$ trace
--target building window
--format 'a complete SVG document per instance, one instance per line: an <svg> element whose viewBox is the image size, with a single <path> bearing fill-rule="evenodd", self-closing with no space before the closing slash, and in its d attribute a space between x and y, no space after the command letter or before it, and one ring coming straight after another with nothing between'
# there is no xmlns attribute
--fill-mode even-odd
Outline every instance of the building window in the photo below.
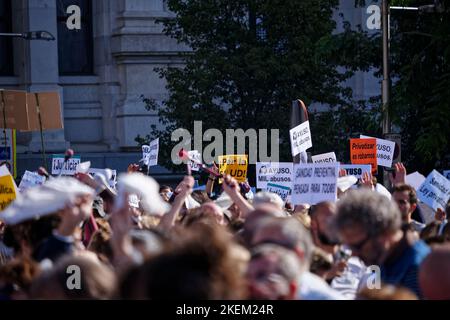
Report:
<svg viewBox="0 0 450 320"><path fill-rule="evenodd" d="M92 0L57 0L58 41L59 74L63 76L78 75L93 75L93 38L92 15ZM81 11L81 29L69 30L66 23L71 14L67 12L67 8L72 5L77 5Z"/></svg>
<svg viewBox="0 0 450 320"><path fill-rule="evenodd" d="M0 76L12 76L14 72L13 69L13 53L12 38L10 37L0 36ZM11 19L12 15L11 4L11 0L0 0L0 33L12 33L12 21Z"/></svg>

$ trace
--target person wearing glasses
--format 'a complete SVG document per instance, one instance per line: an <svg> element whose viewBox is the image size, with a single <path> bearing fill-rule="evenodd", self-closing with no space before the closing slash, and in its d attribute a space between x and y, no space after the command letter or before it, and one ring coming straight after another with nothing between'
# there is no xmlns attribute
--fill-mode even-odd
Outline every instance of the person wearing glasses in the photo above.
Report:
<svg viewBox="0 0 450 320"><path fill-rule="evenodd" d="M333 222L335 228L343 244L347 245L354 255L359 257L367 266L379 266L381 282L411 289L420 299L422 296L418 281L418 271L420 264L429 253L430 249L423 241L417 240L412 231L402 229L402 220L400 211L395 202L373 191L360 189L352 191L340 200L337 205L337 214Z"/></svg>

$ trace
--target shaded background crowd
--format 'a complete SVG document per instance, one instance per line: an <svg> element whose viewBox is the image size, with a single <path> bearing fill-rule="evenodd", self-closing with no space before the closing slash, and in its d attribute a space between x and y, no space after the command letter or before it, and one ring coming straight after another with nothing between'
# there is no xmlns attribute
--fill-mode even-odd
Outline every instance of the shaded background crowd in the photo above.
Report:
<svg viewBox="0 0 450 320"><path fill-rule="evenodd" d="M128 172L119 177L117 189L110 188L104 176L79 173L74 177L51 178L42 186L28 189L0 215L0 299L253 299L338 300L351 299L392 300L415 299L450 299L450 225L446 222L450 211L450 201L444 210L438 210L430 223L424 224L423 206L418 202L415 189L405 183L406 168L398 163L389 193L379 193L375 179L366 174L354 187L338 191L337 203L325 202L310 206L284 203L278 195L263 191L253 194L247 184L240 184L228 175L219 183L213 174L208 179L205 191L193 191L194 177L186 176L175 189L157 184L155 180L139 172L139 165L130 165Z"/></svg>

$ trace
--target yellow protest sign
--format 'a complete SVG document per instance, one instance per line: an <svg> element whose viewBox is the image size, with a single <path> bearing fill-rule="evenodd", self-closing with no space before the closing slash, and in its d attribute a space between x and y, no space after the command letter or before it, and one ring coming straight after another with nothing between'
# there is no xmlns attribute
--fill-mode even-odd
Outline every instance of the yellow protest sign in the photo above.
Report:
<svg viewBox="0 0 450 320"><path fill-rule="evenodd" d="M7 176L0 177L0 211L3 211L11 202L15 200L16 196L16 192L15 190L13 177L10 175L5 175Z"/></svg>
<svg viewBox="0 0 450 320"><path fill-rule="evenodd" d="M228 174L235 178L239 182L245 182L246 180L248 164L248 155L225 155L223 156L219 156L219 174Z"/></svg>

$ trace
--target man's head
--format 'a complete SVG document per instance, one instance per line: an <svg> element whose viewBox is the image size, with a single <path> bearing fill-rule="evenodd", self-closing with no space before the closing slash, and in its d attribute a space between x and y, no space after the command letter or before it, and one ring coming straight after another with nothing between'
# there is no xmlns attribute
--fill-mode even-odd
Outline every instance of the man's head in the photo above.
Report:
<svg viewBox="0 0 450 320"><path fill-rule="evenodd" d="M313 249L313 245L310 233L296 218L269 218L263 222L255 232L252 241L252 245L254 246L267 243L279 245L294 251L299 257L304 269L308 269L311 259Z"/></svg>
<svg viewBox="0 0 450 320"><path fill-rule="evenodd" d="M297 283L298 279L301 274L301 264L297 255L291 250L272 244L263 244L254 248L251 253L251 258L246 275L248 285L249 299L280 300L294 299L297 295Z"/></svg>
<svg viewBox="0 0 450 320"><path fill-rule="evenodd" d="M419 273L419 283L425 299L436 300L450 300L450 275L448 271L450 268L450 246L448 245L438 246L434 247L432 252L425 258L421 265Z"/></svg>
<svg viewBox="0 0 450 320"><path fill-rule="evenodd" d="M255 209L258 209L260 206L269 204L273 206L276 210L283 211L284 207L284 203L282 199L276 194L271 192L263 191L262 191L257 193L254 197L253 201L253 205Z"/></svg>
<svg viewBox="0 0 450 320"><path fill-rule="evenodd" d="M226 223L226 219L225 219L223 211L218 205L211 201L202 204L201 209L203 218L204 217L208 217L212 218L220 225L225 225Z"/></svg>
<svg viewBox="0 0 450 320"><path fill-rule="evenodd" d="M318 204L311 207L310 211L311 223L311 227L312 231L317 233L317 240L313 237L314 242L315 240L315 245L320 246L333 246L337 244L336 239L332 239L332 232L330 229L330 224L333 218L336 214L336 205L331 202L322 202Z"/></svg>
<svg viewBox="0 0 450 320"><path fill-rule="evenodd" d="M354 255L360 257L367 265L378 264L382 264L386 253L392 246L394 236L397 236L400 231L401 225L401 216L398 208L395 203L391 201L386 197L376 192L368 190L355 190L350 192L342 198L337 205L337 214L333 223L342 243L347 245L352 251Z"/></svg>
<svg viewBox="0 0 450 320"><path fill-rule="evenodd" d="M415 189L411 186L406 184L395 185L393 191L393 197L398 206L401 213L402 218L403 222L408 222L413 212L417 206L417 197Z"/></svg>

